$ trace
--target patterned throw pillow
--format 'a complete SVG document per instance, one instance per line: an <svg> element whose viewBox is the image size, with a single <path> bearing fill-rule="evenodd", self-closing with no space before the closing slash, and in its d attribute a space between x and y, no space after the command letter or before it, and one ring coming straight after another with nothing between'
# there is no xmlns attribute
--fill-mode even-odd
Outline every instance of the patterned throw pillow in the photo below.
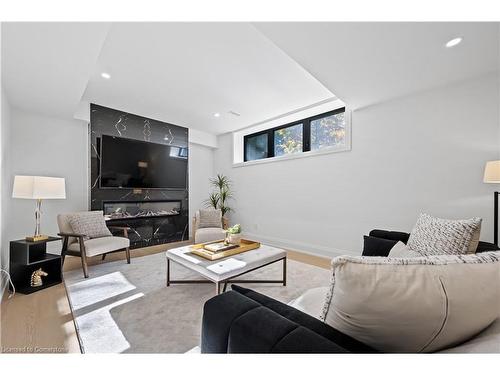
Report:
<svg viewBox="0 0 500 375"><path fill-rule="evenodd" d="M407 258L341 256L333 259L331 282L320 319L340 331L380 351L396 353L409 352L433 352L462 343L483 330L499 317L498 304L500 297L500 289L498 282L500 271L500 251L466 255L442 255Z"/></svg>
<svg viewBox="0 0 500 375"><path fill-rule="evenodd" d="M451 220L438 218L425 214L421 214L417 222L410 235L407 245L409 250L419 252L422 256L448 254L474 254L477 248L479 239L479 234L482 218L474 218L462 220Z"/></svg>
<svg viewBox="0 0 500 375"><path fill-rule="evenodd" d="M200 220L199 221L198 228L222 228L222 215L221 210L208 209L206 210L199 210L199 216Z"/></svg>
<svg viewBox="0 0 500 375"><path fill-rule="evenodd" d="M69 217L69 222L74 233L85 235L84 239L87 239L103 237L112 236L111 232L109 230L106 225L103 214L103 211L91 211L87 212L81 212L73 214Z"/></svg>

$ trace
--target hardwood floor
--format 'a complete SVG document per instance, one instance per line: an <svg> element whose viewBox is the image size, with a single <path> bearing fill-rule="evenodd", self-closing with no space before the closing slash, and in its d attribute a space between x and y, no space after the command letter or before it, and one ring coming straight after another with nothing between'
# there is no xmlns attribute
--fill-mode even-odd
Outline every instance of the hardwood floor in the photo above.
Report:
<svg viewBox="0 0 500 375"><path fill-rule="evenodd" d="M29 295L17 294L9 300L5 295L1 305L1 353L80 353L80 348L64 284L60 284Z"/></svg>
<svg viewBox="0 0 500 375"><path fill-rule="evenodd" d="M1 312L0 335L0 352L7 353L80 353L80 347L64 283L29 295L17 294L9 300L7 291L0 306ZM288 250L288 258L323 268L330 269L330 259ZM182 246L190 242L185 242L132 250L131 254L132 258L158 253L174 247ZM101 257L94 257L89 260L89 266L103 262L108 262L125 259L125 252L108 254L105 260L101 262ZM64 266L64 271L76 269L81 269L81 262L79 257L67 256Z"/></svg>
<svg viewBox="0 0 500 375"><path fill-rule="evenodd" d="M331 267L331 258L322 257L309 254L295 251L286 249L287 251L287 255L288 259L296 260L296 261L316 266L321 268L330 269Z"/></svg>

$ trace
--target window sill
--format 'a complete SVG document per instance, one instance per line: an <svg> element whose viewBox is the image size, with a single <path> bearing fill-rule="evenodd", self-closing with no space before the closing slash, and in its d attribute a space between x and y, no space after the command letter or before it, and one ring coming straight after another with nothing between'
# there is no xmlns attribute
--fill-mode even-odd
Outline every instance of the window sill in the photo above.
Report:
<svg viewBox="0 0 500 375"><path fill-rule="evenodd" d="M284 161L324 155L335 153L350 151L352 147L347 146L342 148L331 148L331 147L316 151L312 151L302 152L294 154L274 157L262 159L243 162L233 163L232 167L235 168L250 166L269 163L279 162Z"/></svg>

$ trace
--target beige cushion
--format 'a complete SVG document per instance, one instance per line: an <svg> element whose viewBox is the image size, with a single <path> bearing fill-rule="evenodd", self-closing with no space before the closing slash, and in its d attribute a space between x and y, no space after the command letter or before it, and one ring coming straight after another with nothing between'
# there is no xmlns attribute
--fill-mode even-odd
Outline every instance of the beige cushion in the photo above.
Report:
<svg viewBox="0 0 500 375"><path fill-rule="evenodd" d="M475 218L460 220L452 220L437 218L423 213L419 217L415 226L411 232L407 245L410 250L415 251L425 256L430 255L453 254L475 254L478 244L482 218Z"/></svg>
<svg viewBox="0 0 500 375"><path fill-rule="evenodd" d="M481 331L499 317L500 291L500 252L486 252L473 255L449 255L409 258L355 257L344 256L335 258L332 262L332 281L326 299L321 318L328 324L348 335L374 348L384 352L432 352L460 344Z"/></svg>
<svg viewBox="0 0 500 375"><path fill-rule="evenodd" d="M86 254L88 257L107 253L116 250L124 249L130 246L130 242L128 238L115 236L109 237L103 237L85 240L84 242ZM70 245L68 247L69 250L80 251L79 244L78 242Z"/></svg>
<svg viewBox="0 0 500 375"><path fill-rule="evenodd" d="M199 217L198 228L222 228L222 217L221 210L208 209L206 210L199 210Z"/></svg>
<svg viewBox="0 0 500 375"><path fill-rule="evenodd" d="M328 287L319 287L317 288L309 289L299 297L288 303L288 305L297 309L316 318L320 317L324 304L327 293L329 289Z"/></svg>
<svg viewBox="0 0 500 375"><path fill-rule="evenodd" d="M417 257L421 256L420 254L414 251L408 249L408 248L403 242L399 241L398 242L398 243L391 248L390 253L389 251L388 257L397 258L404 258Z"/></svg>
<svg viewBox="0 0 500 375"><path fill-rule="evenodd" d="M466 342L452 348L447 349L440 352L445 353L500 353L500 318L499 318L484 330L476 336Z"/></svg>
<svg viewBox="0 0 500 375"><path fill-rule="evenodd" d="M195 240L194 238L195 243L201 243L219 240L221 240L225 238L225 231L221 228L200 228L202 229L198 229L195 233Z"/></svg>
<svg viewBox="0 0 500 375"><path fill-rule="evenodd" d="M69 222L72 229L74 233L81 234L85 236L85 238L97 238L109 236L113 236L109 230L106 225L103 214L103 211L89 211L87 212L80 212L69 215Z"/></svg>

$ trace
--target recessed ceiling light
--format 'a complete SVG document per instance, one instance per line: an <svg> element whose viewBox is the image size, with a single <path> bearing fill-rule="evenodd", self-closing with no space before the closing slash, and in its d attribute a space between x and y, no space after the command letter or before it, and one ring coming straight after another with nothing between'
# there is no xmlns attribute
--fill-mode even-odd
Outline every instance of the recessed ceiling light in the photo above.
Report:
<svg viewBox="0 0 500 375"><path fill-rule="evenodd" d="M449 48L453 47L461 43L462 42L462 38L461 37L457 37L457 38L452 39L446 43L446 47Z"/></svg>
<svg viewBox="0 0 500 375"><path fill-rule="evenodd" d="M214 113L214 117L220 117L220 113Z"/></svg>
<svg viewBox="0 0 500 375"><path fill-rule="evenodd" d="M110 79L111 77L111 75L110 74L106 72L102 72L101 75L102 78L106 79Z"/></svg>

